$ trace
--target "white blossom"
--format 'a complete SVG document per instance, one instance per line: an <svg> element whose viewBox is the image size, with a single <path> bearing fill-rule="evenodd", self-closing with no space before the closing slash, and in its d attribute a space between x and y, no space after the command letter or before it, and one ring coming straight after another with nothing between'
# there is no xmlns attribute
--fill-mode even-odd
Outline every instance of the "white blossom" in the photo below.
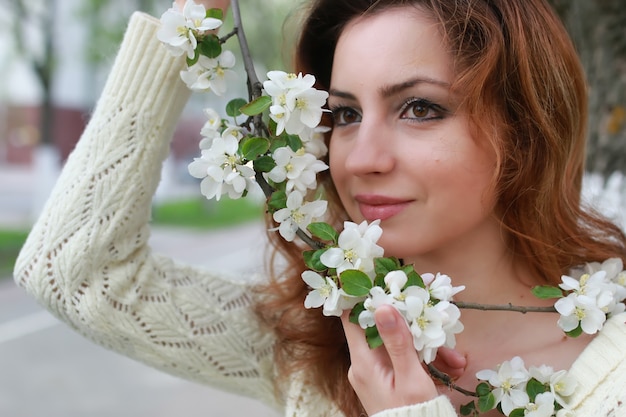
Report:
<svg viewBox="0 0 626 417"><path fill-rule="evenodd" d="M404 271L399 270L388 272L384 278L384 281L388 289L391 296L398 300L403 299L402 290L408 281L408 277Z"/></svg>
<svg viewBox="0 0 626 417"><path fill-rule="evenodd" d="M570 375L567 371L563 370L551 374L549 382L550 390L558 404L565 408L568 402L567 398L571 396L575 391L577 387L577 380Z"/></svg>
<svg viewBox="0 0 626 417"><path fill-rule="evenodd" d="M215 132L219 133L222 127L222 118L218 112L211 108L205 108L204 112L206 116L206 121L202 128L200 132L202 136L207 137L211 137L215 136Z"/></svg>
<svg viewBox="0 0 626 417"><path fill-rule="evenodd" d="M323 112L322 108L326 102L328 96L327 92L310 88L298 93L292 92L288 93L293 96L294 104L294 108L290 109L291 114L285 125L285 129L287 133L300 135L305 131L309 131L317 126L320 122Z"/></svg>
<svg viewBox="0 0 626 417"><path fill-rule="evenodd" d="M577 382L567 371L563 370L556 372L554 370L551 366L543 365L538 367L532 366L529 369L529 373L530 377L535 379L545 386L549 387L554 399L564 408L567 404L567 398L573 394L577 386Z"/></svg>
<svg viewBox="0 0 626 417"><path fill-rule="evenodd" d="M448 301L452 300L453 296L465 289L465 286L461 286L453 287L451 284L451 278L447 275L438 273L435 275L431 273L426 273L421 275L424 283L427 287L432 297L444 301Z"/></svg>
<svg viewBox="0 0 626 417"><path fill-rule="evenodd" d="M317 308L323 306L322 312L326 316L333 316L340 317L344 310L350 309L362 299L348 295L343 289L338 288L337 283L330 277L323 277L319 274L313 271L306 271L301 274L302 278L312 290L305 299L305 308Z"/></svg>
<svg viewBox="0 0 626 417"><path fill-rule="evenodd" d="M193 0L187 0L182 11L180 9L176 3L161 16L161 26L157 33L157 38L166 45L173 55L179 56L186 52L187 57L191 59L194 57L197 46L197 36L206 31L214 30L220 27L223 22L218 19L206 17L206 10L204 5L194 3Z"/></svg>
<svg viewBox="0 0 626 417"><path fill-rule="evenodd" d="M610 258L601 263L597 262L590 262L585 265L583 273L591 275L599 271L605 271L608 280L612 280L616 278L619 274L623 272L623 263L621 258Z"/></svg>
<svg viewBox="0 0 626 417"><path fill-rule="evenodd" d="M555 307L560 314L559 325L564 331L570 331L577 328L579 324L585 333L594 334L600 330L608 317L625 311L626 286L622 285L622 282L626 283L626 277L622 269L623 265L621 259L613 258L601 263L596 262L587 264L582 272L573 271L575 275L579 275L578 279L566 275L562 276L562 282L558 287L570 293L565 297L556 301Z"/></svg>
<svg viewBox="0 0 626 417"><path fill-rule="evenodd" d="M315 189L317 185L316 174L329 168L324 162L317 159L314 155L307 153L302 149L295 153L290 147L282 147L275 150L272 156L277 165L268 173L267 177L276 183L281 183L287 180L286 191L289 192L295 189L305 193L307 189Z"/></svg>
<svg viewBox="0 0 626 417"><path fill-rule="evenodd" d="M320 159L327 155L328 151L328 148L325 142L324 134L331 130L331 128L326 126L318 126L312 130L311 135L301 134L300 133L300 137L303 143L304 148L307 153L313 154L316 158Z"/></svg>
<svg viewBox="0 0 626 417"><path fill-rule="evenodd" d="M364 302L364 310L359 315L358 320L360 326L364 329L375 326L374 314L377 308L383 305L394 305L394 298L381 287L376 286L371 289L368 297Z"/></svg>
<svg viewBox="0 0 626 417"><path fill-rule="evenodd" d="M517 356L509 361L506 361L499 365L496 371L492 370L484 370L477 372L476 377L480 380L486 380L494 387L493 394L496 400L496 404L500 404L505 415L509 415L511 411L517 408L524 408L529 402L529 397L525 390L530 376L524 365L523 360Z"/></svg>
<svg viewBox="0 0 626 417"><path fill-rule="evenodd" d="M202 180L200 185L202 194L208 199L215 198L219 200L222 195L227 194L233 199L240 198L246 190L250 190L257 184L253 179L255 170L241 163L241 158L237 155L238 145L238 139L229 133L213 140L209 148L201 150L201 156L190 163L188 168L191 175Z"/></svg>
<svg viewBox="0 0 626 417"><path fill-rule="evenodd" d="M601 270L594 273L592 275L584 274L577 280L571 277L565 275L561 277L562 283L558 286L566 291L571 291L579 295L585 295L591 297L597 297L604 287L606 282L606 271Z"/></svg>
<svg viewBox="0 0 626 417"><path fill-rule="evenodd" d="M552 417L554 413L555 409L554 402L554 398L553 394L549 392L545 392L537 395L534 403L528 403L524 408L524 417Z"/></svg>
<svg viewBox="0 0 626 417"><path fill-rule="evenodd" d="M265 92L273 99L270 108L270 116L277 124L276 134L280 135L284 130L288 133L307 137L311 137L313 130L320 122L323 112L322 108L325 104L329 93L313 88L315 81L315 76L289 73L281 71L271 71L267 74L268 80L263 83Z"/></svg>
<svg viewBox="0 0 626 417"><path fill-rule="evenodd" d="M290 241L294 241L298 228L304 229L315 220L322 217L326 211L327 205L327 201L319 200L312 202L304 202L304 195L298 191L293 191L288 195L286 205L287 207L276 211L273 215L274 220L279 223L278 231L285 240Z"/></svg>
<svg viewBox="0 0 626 417"><path fill-rule="evenodd" d="M446 340L446 335L443 329L443 318L438 307L430 305L430 295L425 289L415 286L407 288L407 295L405 300L406 308L406 317L409 322L410 331L413 337L413 343L421 359L426 363L432 362L435 358L437 349L445 344Z"/></svg>
<svg viewBox="0 0 626 417"><path fill-rule="evenodd" d="M336 282L329 277L324 277L312 271L305 271L300 275L306 284L313 289L307 296L305 299L305 308L317 308L323 306L323 314L327 316L339 316L343 310L339 306L341 290L337 286Z"/></svg>
<svg viewBox="0 0 626 417"><path fill-rule="evenodd" d="M529 373L530 377L535 379L544 385L548 385L550 383L550 379L554 373L554 369L550 366L546 365L542 365L538 367L534 366L529 367Z"/></svg>
<svg viewBox="0 0 626 417"><path fill-rule="evenodd" d="M228 82L235 78L235 73L232 69L235 64L235 56L231 51L225 50L216 58L209 58L203 55L199 57L198 61L186 70L181 71L181 78L190 89L196 91L213 91L216 95L221 96L226 92Z"/></svg>
<svg viewBox="0 0 626 417"><path fill-rule="evenodd" d="M588 334L595 334L601 329L606 319L606 313L597 304L595 298L584 295L579 295L575 293L570 293L567 297L561 298L555 302L555 308L561 316L558 321L558 326L566 332L572 331L580 325L583 331Z"/></svg>
<svg viewBox="0 0 626 417"><path fill-rule="evenodd" d="M380 221L376 220L370 224L364 221L358 225L352 222L344 222L344 230L340 233L338 241L338 247L329 249L322 255L320 259L323 264L330 268L336 268L338 274L347 269L356 269L371 275L374 270L374 258L382 256L384 252L382 248L376 244L382 233L382 230L379 225Z"/></svg>

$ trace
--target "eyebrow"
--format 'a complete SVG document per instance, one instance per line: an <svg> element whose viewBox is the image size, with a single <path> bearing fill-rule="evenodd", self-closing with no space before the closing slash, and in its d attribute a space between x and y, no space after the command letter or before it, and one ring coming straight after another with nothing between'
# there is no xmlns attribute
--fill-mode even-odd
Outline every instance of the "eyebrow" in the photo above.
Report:
<svg viewBox="0 0 626 417"><path fill-rule="evenodd" d="M384 98L388 98L414 86L420 84L430 84L447 88L451 87L450 83L431 78L417 77L395 84L384 85L379 88L379 94ZM331 88L329 91L329 95L346 99L355 100L356 96L351 93Z"/></svg>

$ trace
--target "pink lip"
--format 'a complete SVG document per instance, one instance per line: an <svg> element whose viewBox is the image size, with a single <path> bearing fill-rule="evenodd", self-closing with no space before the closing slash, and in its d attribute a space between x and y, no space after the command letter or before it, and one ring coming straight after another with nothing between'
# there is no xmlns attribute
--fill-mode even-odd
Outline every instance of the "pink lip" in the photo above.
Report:
<svg viewBox="0 0 626 417"><path fill-rule="evenodd" d="M390 218L402 212L413 200L383 196L381 195L367 195L362 194L354 196L360 211L364 218L369 222L379 219L382 221Z"/></svg>

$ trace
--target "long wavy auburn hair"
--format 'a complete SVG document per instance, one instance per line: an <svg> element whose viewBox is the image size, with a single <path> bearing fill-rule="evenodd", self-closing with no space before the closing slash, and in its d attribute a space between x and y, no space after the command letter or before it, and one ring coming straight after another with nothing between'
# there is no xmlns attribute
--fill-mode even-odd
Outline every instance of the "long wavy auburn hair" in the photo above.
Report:
<svg viewBox="0 0 626 417"><path fill-rule="evenodd" d="M544 0L313 0L306 9L294 62L295 70L315 75L319 89L329 89L335 48L344 27L354 19L398 7L412 7L430 16L438 25L453 58L455 78L452 88L463 93L465 107L475 130L474 137L489 141L495 152L497 161L493 182L497 200L495 213L508 237L510 251L529 266L532 272L545 283L556 284L571 267L592 261L602 261L610 257L626 258L626 237L618 227L581 204L580 197L584 167L587 107L586 85L583 71L573 45L559 19ZM324 317L319 310L306 310L302 304L309 289L299 276L305 268L302 259L303 246L287 243L274 233L271 237L275 251L286 261L286 268L271 270L272 282L261 288L257 313L276 334L275 358L279 375L277 386L281 387L295 373L306 375L307 381L332 401L348 416L364 415L364 411L346 376L351 362L340 319ZM334 221L338 222L346 217L327 172L321 182Z"/></svg>

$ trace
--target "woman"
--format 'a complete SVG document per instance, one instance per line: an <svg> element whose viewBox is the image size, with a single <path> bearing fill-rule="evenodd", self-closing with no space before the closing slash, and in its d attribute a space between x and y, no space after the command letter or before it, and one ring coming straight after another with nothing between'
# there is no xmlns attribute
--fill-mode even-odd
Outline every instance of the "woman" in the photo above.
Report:
<svg viewBox="0 0 626 417"><path fill-rule="evenodd" d="M580 207L579 196L583 167L586 102L583 74L567 34L544 1L318 0L311 2L296 52L295 69L315 75L321 88L329 90L334 126L329 138L330 176L324 184L337 220L382 220L384 253L414 264L419 272L443 272L467 288L457 299L492 304L551 305L528 296L533 285L548 283L555 285L570 268L614 257L626 259L626 238L616 226ZM152 254L146 244L150 202L172 130L188 94L177 77L183 60L170 58L154 38L158 25L143 15L134 17L91 123L69 161L42 217L36 224L16 266L15 279L72 326L95 341L168 372L256 397L284 409L286 415L454 416L469 399L435 383L419 362L406 327L392 308L378 308L375 320L386 346L369 350L359 326L302 307L308 289L299 276L303 269L300 249L276 238L276 244L290 266L264 286L253 289ZM567 339L555 325L556 316L463 310L464 331L458 338L457 350L440 350L439 365L467 388L476 385L475 373L519 355L530 365L548 364L557 369L570 369L580 384L570 403L577 415L626 415L625 314L614 316L598 335Z"/></svg>

